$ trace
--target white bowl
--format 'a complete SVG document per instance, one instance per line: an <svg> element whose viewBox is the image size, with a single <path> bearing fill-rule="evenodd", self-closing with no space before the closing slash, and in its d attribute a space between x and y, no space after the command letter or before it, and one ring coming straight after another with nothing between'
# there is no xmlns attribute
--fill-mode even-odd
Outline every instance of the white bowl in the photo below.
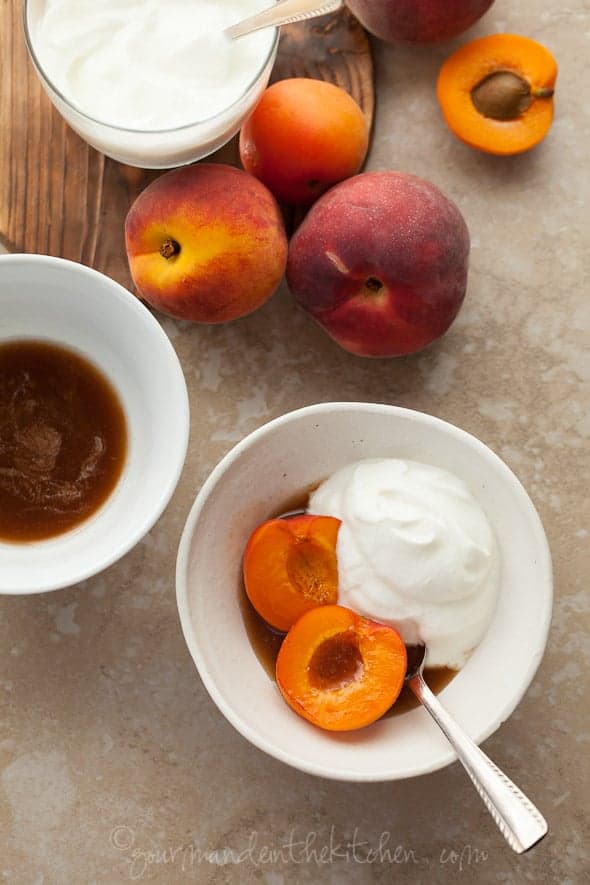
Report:
<svg viewBox="0 0 590 885"><path fill-rule="evenodd" d="M25 594L52 590L76 583L108 567L128 551L150 530L166 506L178 482L185 459L189 428L188 398L183 373L173 348L158 322L132 294L103 274L77 263L44 255L0 255L0 343L17 339L41 339L64 345L80 353L102 370L120 396L127 422L128 448L122 475L110 496L94 515L67 533L42 541L15 544L0 542L0 593Z"/></svg>
<svg viewBox="0 0 590 885"><path fill-rule="evenodd" d="M220 710L244 737L272 756L306 772L338 780L381 781L405 778L440 769L456 757L443 736L423 708L386 718L362 730L339 735L323 731L297 716L286 704L249 643L239 604L242 553L249 535L259 522L278 512L297 495L348 463L368 457L402 457L436 465L454 472L466 482L490 519L500 548L502 573L499 603L489 630L466 664L440 694L442 702L478 743L493 733L514 710L531 681L543 654L551 616L552 578L550 554L541 522L526 492L509 468L486 446L471 435L437 418L394 406L360 403L327 403L304 408L275 419L248 436L223 458L206 481L193 505L182 536L177 563L177 600L184 637L204 684Z"/></svg>

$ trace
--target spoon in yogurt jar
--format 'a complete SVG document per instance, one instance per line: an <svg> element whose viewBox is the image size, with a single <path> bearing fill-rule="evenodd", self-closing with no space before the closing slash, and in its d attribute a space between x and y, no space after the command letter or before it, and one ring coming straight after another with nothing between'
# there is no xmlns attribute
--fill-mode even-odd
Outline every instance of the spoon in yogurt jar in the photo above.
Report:
<svg viewBox="0 0 590 885"><path fill-rule="evenodd" d="M243 20L224 30L224 34L231 39L236 39L258 30L268 27L276 27L327 14L336 11L342 7L343 0L303 0L281 0L272 6Z"/></svg>
<svg viewBox="0 0 590 885"><path fill-rule="evenodd" d="M462 729L440 703L423 678L426 649L425 645L407 646L408 656L406 683L446 736L499 829L512 849L519 854L528 850L543 838L548 830L547 822L538 810L520 790L489 758Z"/></svg>

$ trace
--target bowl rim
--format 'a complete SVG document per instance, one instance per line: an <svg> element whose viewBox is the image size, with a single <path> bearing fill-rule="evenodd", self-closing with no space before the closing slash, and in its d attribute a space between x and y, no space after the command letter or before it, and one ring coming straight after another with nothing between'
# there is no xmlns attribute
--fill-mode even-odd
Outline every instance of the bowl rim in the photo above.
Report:
<svg viewBox="0 0 590 885"><path fill-rule="evenodd" d="M552 614L553 592L553 577L551 553L545 532L537 510L523 485L507 464L488 446L472 434L445 420L427 413L392 404L348 401L330 401L310 405L287 412L267 422L248 434L228 451L214 467L194 499L183 529L178 549L176 567L176 594L180 623L184 638L199 675L211 699L234 728L254 746L276 759L308 774L344 782L383 782L405 779L431 773L445 767L458 758L451 747L434 762L409 768L402 774L384 774L363 770L349 770L344 777L342 771L301 759L271 744L234 711L219 693L195 638L191 626L188 573L190 549L196 523L218 481L232 464L262 437L272 432L276 427L304 416L339 410L354 412L380 412L436 426L473 447L478 453L491 460L510 482L526 509L539 554L539 562L546 576L543 617L539 629L536 654L531 655L528 668L521 675L517 688L484 728L470 737L479 745L498 729L517 707L530 685L543 657L547 642Z"/></svg>
<svg viewBox="0 0 590 885"><path fill-rule="evenodd" d="M183 371L178 357L168 337L155 317L133 294L120 284L100 271L69 259L33 253L10 253L0 255L0 270L5 264L37 265L65 268L67 271L107 283L116 299L126 302L135 313L160 337L171 368L178 378L178 393L182 422L176 428L180 441L178 461L167 482L161 489L157 504L123 541L113 546L111 553L98 563L77 570L67 582L50 580L15 590L0 586L0 595L23 596L54 591L72 586L100 573L123 557L150 531L165 510L178 484L186 459L190 430L190 405ZM68 532L48 539L47 542L66 536Z"/></svg>
<svg viewBox="0 0 590 885"><path fill-rule="evenodd" d="M29 27L28 14L30 0L24 0L22 7L22 24L26 46L32 62L43 84L53 93L68 107L85 120L110 130L138 135L161 135L178 133L189 130L196 126L208 125L220 120L236 105L248 96L255 88L267 65L272 62L278 50L280 28L274 28L273 39L268 52L256 73L235 101L221 111L211 116L178 126L158 129L145 129L121 126L93 116L85 111L65 95L55 84L42 65L34 46L34 41Z"/></svg>

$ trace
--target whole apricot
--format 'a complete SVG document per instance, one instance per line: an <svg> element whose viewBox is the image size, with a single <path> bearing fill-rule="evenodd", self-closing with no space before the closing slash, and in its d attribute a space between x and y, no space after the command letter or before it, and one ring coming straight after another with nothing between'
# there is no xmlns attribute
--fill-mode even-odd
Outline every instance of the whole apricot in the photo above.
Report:
<svg viewBox="0 0 590 885"><path fill-rule="evenodd" d="M241 130L239 144L241 161L245 169L263 182L279 200L292 205L309 205L331 186L357 173L365 160L369 139L369 128L362 109L345 90L327 81L304 78L291 78L276 82L266 90L256 108Z"/></svg>
<svg viewBox="0 0 590 885"><path fill-rule="evenodd" d="M274 197L258 180L239 169L222 164L202 163L173 170L156 179L137 198L130 209L125 222L126 250L132 277L141 296L153 307L176 318L213 324L235 319L252 312L268 300L276 289L284 273L287 253L287 240L281 213Z"/></svg>

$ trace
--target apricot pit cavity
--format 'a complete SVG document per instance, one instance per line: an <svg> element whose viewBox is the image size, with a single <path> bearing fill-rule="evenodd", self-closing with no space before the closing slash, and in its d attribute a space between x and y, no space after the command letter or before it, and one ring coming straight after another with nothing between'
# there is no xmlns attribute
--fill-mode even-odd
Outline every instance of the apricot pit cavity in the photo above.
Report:
<svg viewBox="0 0 590 885"><path fill-rule="evenodd" d="M317 647L312 656L308 666L308 672L310 685L321 690L339 689L361 677L363 669L363 660L355 634L351 630L327 638Z"/></svg>
<svg viewBox="0 0 590 885"><path fill-rule="evenodd" d="M304 600L312 600L320 606L333 601L334 591L338 581L336 559L333 551L328 551L313 540L308 538L297 540L288 552L286 562L287 573L292 585Z"/></svg>

